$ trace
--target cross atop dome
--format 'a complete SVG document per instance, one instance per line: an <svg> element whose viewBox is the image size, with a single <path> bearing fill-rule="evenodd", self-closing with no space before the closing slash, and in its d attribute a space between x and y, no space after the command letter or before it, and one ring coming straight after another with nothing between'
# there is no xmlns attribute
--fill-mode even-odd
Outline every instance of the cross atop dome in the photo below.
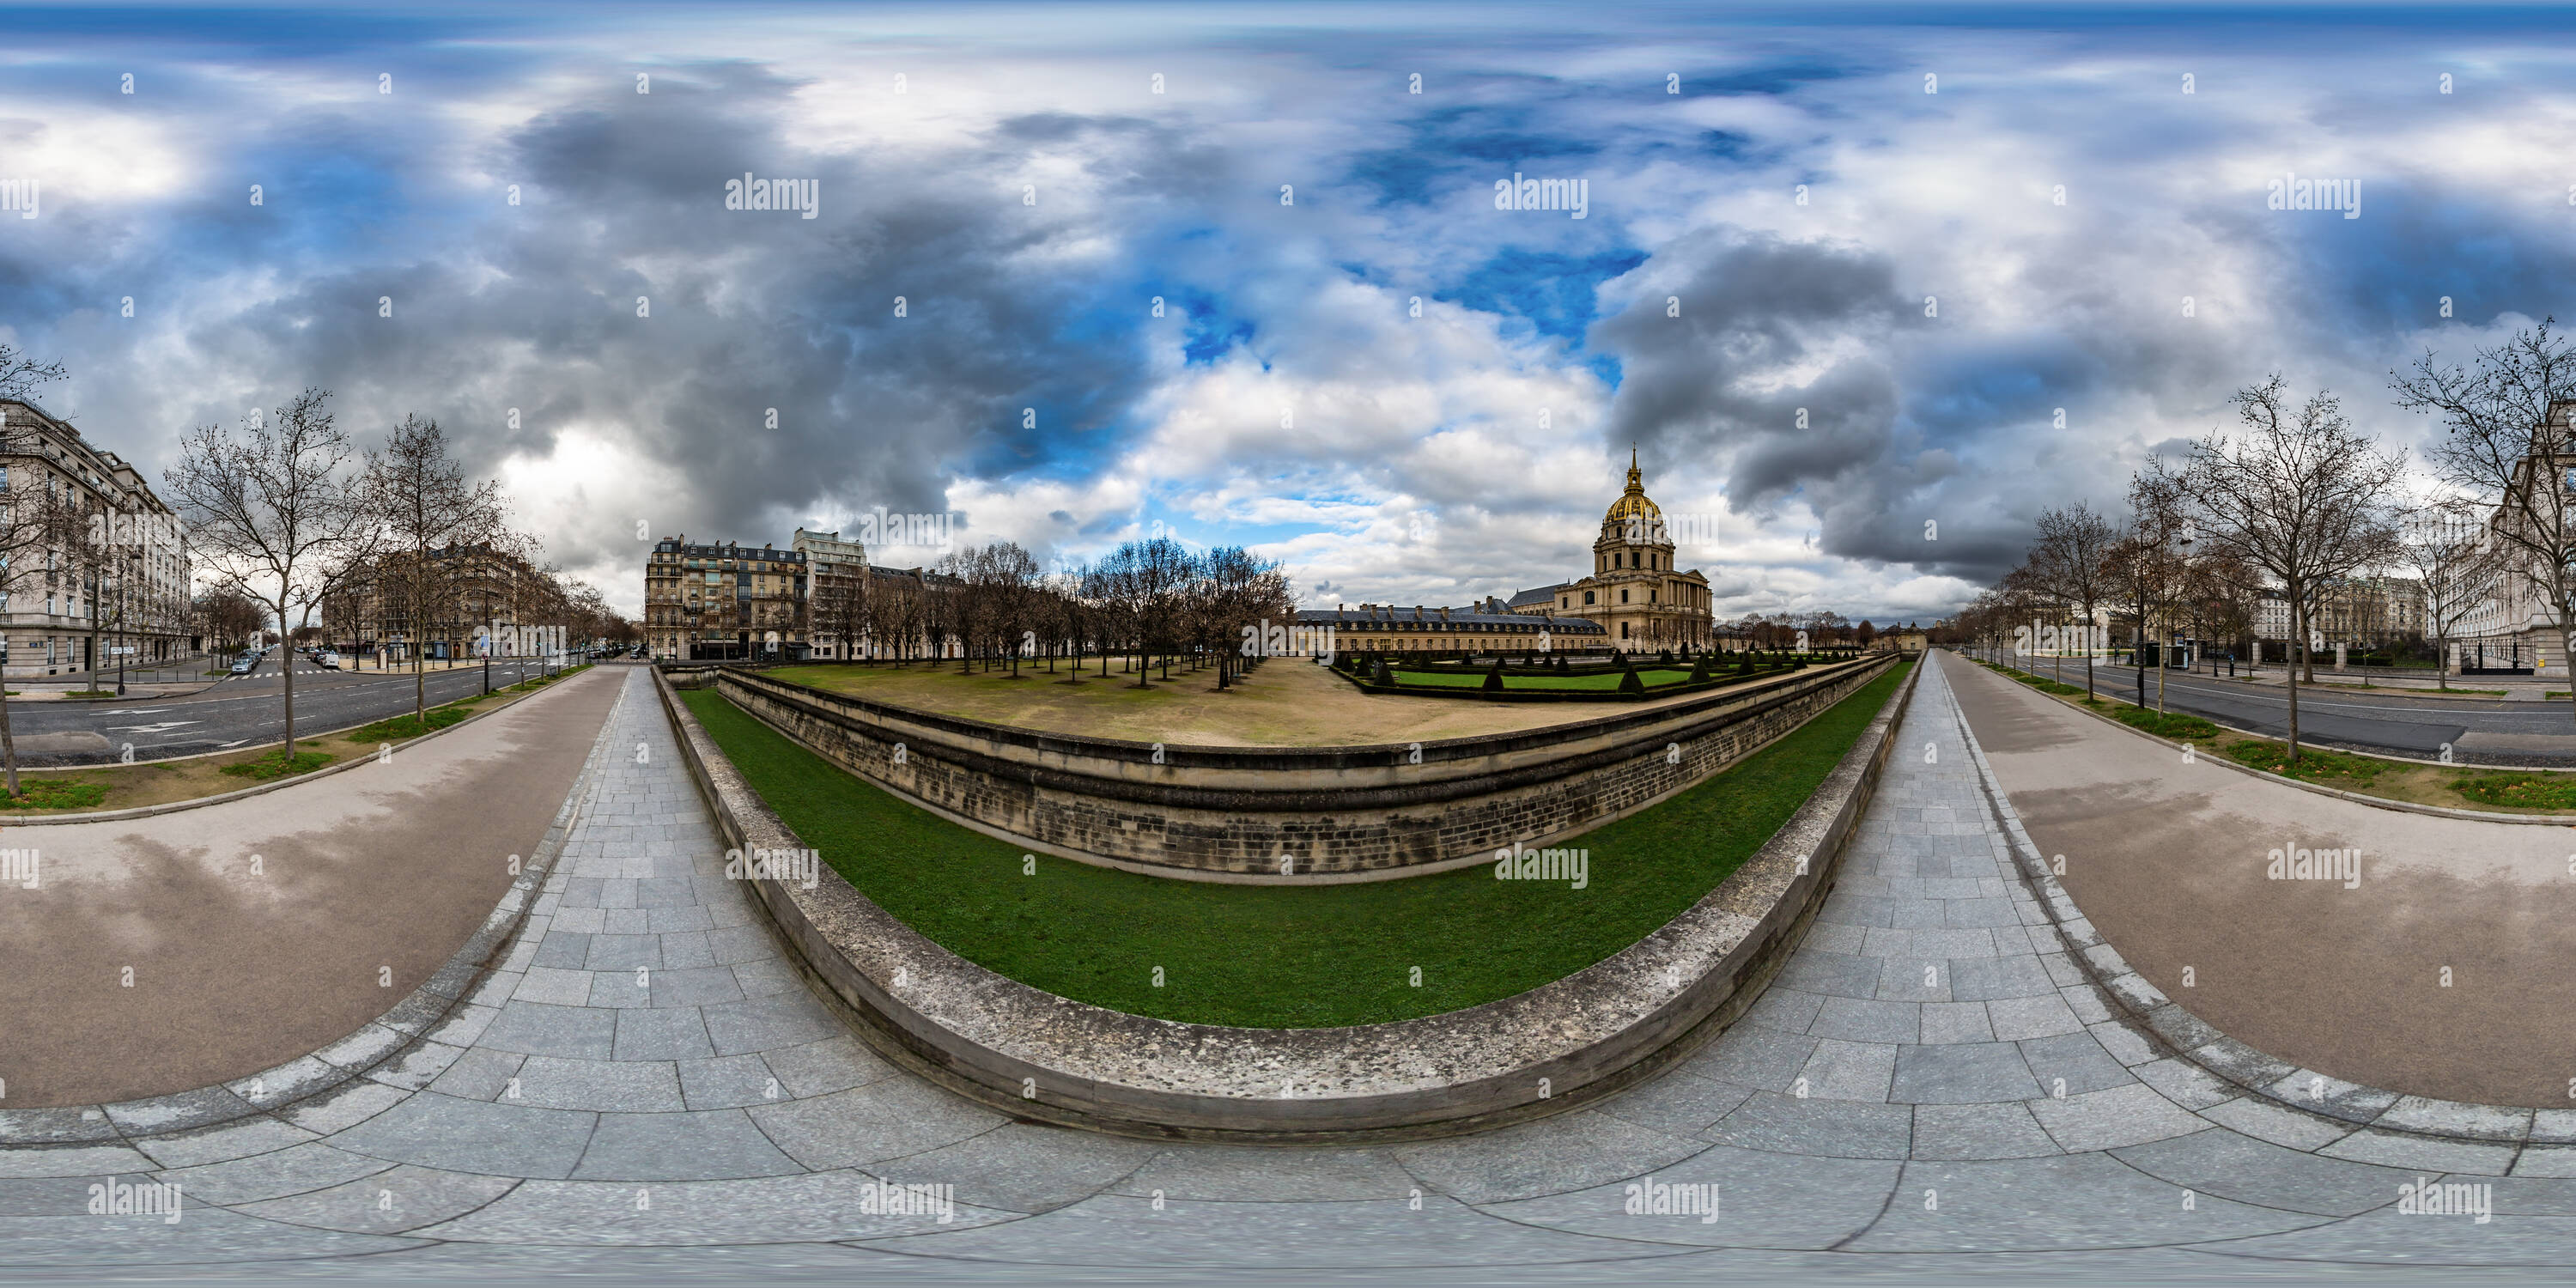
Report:
<svg viewBox="0 0 2576 1288"><path fill-rule="evenodd" d="M1604 524L1625 526L1630 518L1640 519L1644 528L1659 535L1662 519L1660 508L1645 495L1642 486L1642 475L1635 448L1632 444L1632 461L1627 474L1626 485L1622 495L1612 503L1605 515Z"/></svg>

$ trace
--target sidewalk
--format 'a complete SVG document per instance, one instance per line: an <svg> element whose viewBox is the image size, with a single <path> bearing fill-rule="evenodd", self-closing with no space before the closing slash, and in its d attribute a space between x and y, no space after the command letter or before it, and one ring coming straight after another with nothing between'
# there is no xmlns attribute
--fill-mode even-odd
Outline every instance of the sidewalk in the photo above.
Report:
<svg viewBox="0 0 2576 1288"><path fill-rule="evenodd" d="M1372 1149L1267 1149L1133 1141L1014 1121L894 1070L845 1033L806 989L733 883L643 672L628 670L578 824L507 966L422 1043L346 1091L229 1126L0 1158L0 1175L31 1177L0 1221L16 1263L262 1263L328 1255L390 1277L501 1265L490 1245L542 1248L548 1265L642 1275L679 1266L813 1268L847 1282L873 1274L1059 1281L1066 1266L1113 1273L1394 1270L1419 1283L1555 1267L1655 1284L1729 1275L1871 1273L2217 1278L2359 1263L2561 1265L2576 1180L2498 1182L2493 1223L2393 1215L2402 1185L2450 1171L2553 1173L2567 1151L2385 1138L2253 1100L2112 1020L2016 869L1947 679L1974 669L1933 658L1824 912L1766 996L1718 1040L1661 1077L1589 1107L1483 1135ZM180 1225L79 1215L79 1180L122 1175L179 1180L193 1206ZM1635 1193L1701 1183L1720 1187L1717 1219L1631 1212ZM951 1220L863 1206L876 1182L952 1187Z"/></svg>
<svg viewBox="0 0 2576 1288"><path fill-rule="evenodd" d="M2060 879L2092 923L2143 976L2209 1024L2273 1056L2359 1083L2461 1101L2568 1108L2569 1050L2576 1049L2576 995L2562 968L2576 953L2576 883L2568 880L2570 845L2566 828L2448 819L2366 806L2258 779L2112 726L1975 666L1949 665L1969 722L2035 844L2067 861ZM2272 878L2270 850L2359 851L2354 880Z"/></svg>
<svg viewBox="0 0 2576 1288"><path fill-rule="evenodd" d="M37 888L0 887L0 1023L8 1108L84 1104L184 1091L252 1073L340 1040L421 983L481 924L510 882L508 856L529 853L546 831L606 714L616 684L586 676L382 761L257 796L140 819L13 828L0 819L0 847L35 849Z"/></svg>

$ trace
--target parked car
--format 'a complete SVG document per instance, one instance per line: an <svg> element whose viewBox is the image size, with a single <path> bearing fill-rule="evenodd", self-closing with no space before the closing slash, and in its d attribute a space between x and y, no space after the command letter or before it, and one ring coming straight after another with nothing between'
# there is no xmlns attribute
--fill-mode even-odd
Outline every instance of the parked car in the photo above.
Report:
<svg viewBox="0 0 2576 1288"><path fill-rule="evenodd" d="M340 669L341 658L335 651L323 650L313 654L312 659L315 665L322 669L335 671Z"/></svg>
<svg viewBox="0 0 2576 1288"><path fill-rule="evenodd" d="M246 675L251 673L256 669L259 659L255 656L245 656L235 660L230 669L231 675Z"/></svg>

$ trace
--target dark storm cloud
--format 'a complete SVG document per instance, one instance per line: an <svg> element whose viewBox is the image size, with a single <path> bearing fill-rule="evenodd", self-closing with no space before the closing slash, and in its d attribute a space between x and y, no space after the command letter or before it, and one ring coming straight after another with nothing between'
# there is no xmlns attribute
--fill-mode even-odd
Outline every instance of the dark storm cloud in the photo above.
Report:
<svg viewBox="0 0 2576 1288"><path fill-rule="evenodd" d="M344 423L363 431L415 410L443 421L468 459L487 469L513 451L548 455L560 430L578 422L609 425L646 457L680 464L692 485L655 514L552 515L556 558L570 565L630 559L639 517L657 532L781 541L794 519L867 510L940 510L952 474L993 477L1046 469L1060 454L1098 448L1144 387L1135 329L1081 324L1101 307L1136 313L1131 246L1119 239L1107 258L1057 260L1063 241L1100 232L1067 191L1043 191L1036 207L1022 204L1019 173L1033 148L1072 158L1112 193L1137 184L1168 192L1157 171L1195 170L1187 146L1139 123L1056 115L1003 121L983 145L933 159L806 151L781 138L772 113L789 86L737 63L657 76L650 96L611 91L532 120L483 165L499 182L521 184L523 205L507 206L499 188L451 240L315 272L273 299L197 324L188 341L226 369L259 372L270 387L318 384L338 389ZM744 175L817 181L820 216L725 210L724 183Z"/></svg>
<svg viewBox="0 0 2576 1288"><path fill-rule="evenodd" d="M1921 356L1916 343L1930 327L1919 296L1900 293L1892 259L1861 248L1718 228L1690 234L1664 247L1621 289L1634 294L1626 309L1592 328L1590 343L1619 358L1624 376L1612 408L1612 446L1636 442L1649 462L1711 459L1724 463L1730 508L1749 516L1795 496L1819 516L1818 550L1823 554L1979 581L1991 580L2021 556L2040 489L2029 486L2034 464L1972 449L2012 438L2003 427L2046 421L2078 391L2097 385L2118 359L2053 335L1998 341ZM2066 462L2071 472L2098 476L2100 461Z"/></svg>
<svg viewBox="0 0 2576 1288"><path fill-rule="evenodd" d="M1610 440L1664 459L1723 457L1730 461L1729 494L1736 510L1747 513L1803 486L1828 483L1873 466L1883 451L1897 407L1894 379L1881 353L1887 338L1906 325L1911 307L1895 290L1893 268L1884 257L1855 249L1720 228L1694 232L1664 247L1633 278L1636 296L1624 311L1593 326L1589 344L1618 358L1623 378L1612 405ZM1827 354L1846 337L1863 340L1871 351L1861 355ZM1822 360L1822 372L1788 384L1789 374Z"/></svg>

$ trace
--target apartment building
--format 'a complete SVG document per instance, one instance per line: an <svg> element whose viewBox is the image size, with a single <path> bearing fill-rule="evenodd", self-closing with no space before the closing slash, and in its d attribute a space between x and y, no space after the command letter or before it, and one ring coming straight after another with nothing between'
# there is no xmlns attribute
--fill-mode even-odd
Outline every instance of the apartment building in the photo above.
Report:
<svg viewBox="0 0 2576 1288"><path fill-rule="evenodd" d="M859 640L865 633L864 615L870 575L862 542L843 540L839 531L813 532L798 527L791 540L791 549L805 557L807 569L806 624L810 658L840 660L845 647L853 654L860 653Z"/></svg>
<svg viewBox="0 0 2576 1288"><path fill-rule="evenodd" d="M187 538L172 510L122 457L86 441L77 429L27 400L0 400L0 502L23 516L56 506L75 520L60 537L21 552L13 569L0 565L0 665L10 679L58 675L124 660L144 664L185 656L197 645L189 633L192 573Z"/></svg>
<svg viewBox="0 0 2576 1288"><path fill-rule="evenodd" d="M655 657L678 661L765 658L804 660L808 654L809 559L806 550L742 546L732 542L693 544L684 535L660 539L647 556L643 631Z"/></svg>

